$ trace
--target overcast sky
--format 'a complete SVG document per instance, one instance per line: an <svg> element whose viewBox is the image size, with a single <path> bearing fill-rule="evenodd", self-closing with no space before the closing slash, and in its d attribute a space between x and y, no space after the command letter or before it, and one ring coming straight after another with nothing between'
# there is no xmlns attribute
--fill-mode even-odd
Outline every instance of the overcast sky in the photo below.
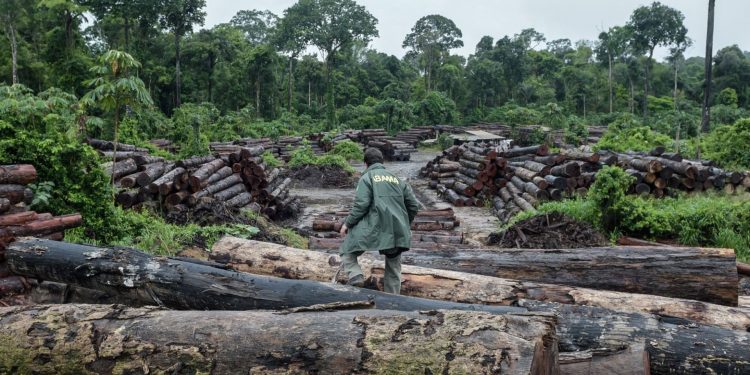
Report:
<svg viewBox="0 0 750 375"><path fill-rule="evenodd" d="M404 37L420 17L431 14L440 14L453 20L463 33L464 47L453 52L467 56L472 53L478 41L486 34L496 39L506 35L513 35L525 28L533 28L543 33L548 40L567 38L574 42L581 39L596 40L600 32L612 26L625 24L633 10L639 6L651 3L644 0L356 0L377 18L380 37L372 41L371 48L401 57L406 52L401 48ZM736 43L744 50L750 49L750 34L745 29L750 10L750 0L720 0L716 2L714 40L714 53L719 49ZM206 28L229 21L236 12L243 9L267 9L281 16L284 10L296 2L295 0L207 0L207 11ZM661 0L666 4L683 12L689 37L695 42L687 51L686 56L703 56L705 48L707 5L707 0ZM664 50L656 52L658 57L665 57L668 52Z"/></svg>

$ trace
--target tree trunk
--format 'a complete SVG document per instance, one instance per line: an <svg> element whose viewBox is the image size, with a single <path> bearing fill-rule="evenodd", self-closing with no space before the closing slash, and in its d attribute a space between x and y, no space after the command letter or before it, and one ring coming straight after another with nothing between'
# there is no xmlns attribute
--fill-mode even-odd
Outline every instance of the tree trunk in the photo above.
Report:
<svg viewBox="0 0 750 375"><path fill-rule="evenodd" d="M288 89L288 111L292 113L292 106L293 86L293 63L295 58L296 58L294 54L293 53L290 57L289 68Z"/></svg>
<svg viewBox="0 0 750 375"><path fill-rule="evenodd" d="M308 80L308 96L307 105L308 109L311 109L311 81Z"/></svg>
<svg viewBox="0 0 750 375"><path fill-rule="evenodd" d="M120 107L120 103L116 101L115 105L115 109L114 132L114 136L113 151L114 155L117 155L117 148L119 144L118 140L119 138L119 129ZM115 199L116 190L115 185L115 177L114 168L116 164L113 164L113 172L110 177L111 178L112 194L113 202Z"/></svg>
<svg viewBox="0 0 750 375"><path fill-rule="evenodd" d="M612 68L612 58L611 54L608 54L609 69L608 74L609 96L609 113L613 113L613 80L612 73L613 75Z"/></svg>
<svg viewBox="0 0 750 375"><path fill-rule="evenodd" d="M12 76L12 84L14 85L19 83L18 74L18 47L16 35L16 31L15 27L12 23L8 23L6 26L11 47Z"/></svg>
<svg viewBox="0 0 750 375"><path fill-rule="evenodd" d="M128 15L124 15L124 22L125 52L130 52L130 18Z"/></svg>
<svg viewBox="0 0 750 375"><path fill-rule="evenodd" d="M13 340L0 341L0 353L6 354L0 362L0 373L23 369L35 373L56 373L63 369L71 373L108 373L117 371L127 373L319 373L323 374L376 373L449 373L558 374L555 319L547 315L493 315L485 313L445 311L435 312L406 312L378 310L263 312L215 311L173 311L105 305L52 305L43 307L13 307L0 309L0 337L13 337Z"/></svg>
<svg viewBox="0 0 750 375"><path fill-rule="evenodd" d="M19 164L17 165L8 165L0 166L0 184L14 184L27 185L34 182L37 177L37 173L33 165L27 164Z"/></svg>
<svg viewBox="0 0 750 375"><path fill-rule="evenodd" d="M151 256L136 250L124 248L102 248L37 239L25 239L11 244L6 250L6 256L9 267L14 274L94 289L138 301L146 305L154 305L181 310L225 310L280 309L309 306L336 302L351 303L373 302L375 308L409 311L445 309L486 311L496 313L521 312L518 308L502 306L489 306L462 304L400 296L351 287L308 281L287 280L255 275L248 275L203 264Z"/></svg>
<svg viewBox="0 0 750 375"><path fill-rule="evenodd" d="M629 86L629 91L630 95L629 100L629 108L631 113L635 113L635 107L634 100L635 102L634 95L634 84L632 78L633 77L628 76Z"/></svg>
<svg viewBox="0 0 750 375"><path fill-rule="evenodd" d="M411 296L464 303L502 305L513 305L520 299L526 299L567 304L586 305L631 313L641 313L677 317L728 329L746 331L750 328L750 309L729 307L690 300L606 291L522 281L458 272L404 265L402 269L402 292ZM338 255L333 255L292 248L280 245L230 237L225 237L213 245L209 258L237 271L292 279L329 281L338 276L339 281L345 281L345 275L337 273L341 263ZM367 288L383 290L384 263L377 256L363 255L358 258L363 271Z"/></svg>
<svg viewBox="0 0 750 375"><path fill-rule="evenodd" d="M260 73L259 71L256 75L255 88L255 98L256 112L256 116L260 114Z"/></svg>
<svg viewBox="0 0 750 375"><path fill-rule="evenodd" d="M712 75L713 43L714 19L715 0L709 0L708 5L708 12L706 46L704 68L704 74L705 78L704 87L704 93L702 111L701 131L706 133L710 131L710 109L712 90Z"/></svg>
<svg viewBox="0 0 750 375"><path fill-rule="evenodd" d="M73 27L73 22L74 20L72 15L69 10L65 10L65 32L66 46L68 50L72 50L74 46L74 40L72 31Z"/></svg>
<svg viewBox="0 0 750 375"><path fill-rule="evenodd" d="M334 60L334 55L335 51L330 51L326 60L327 90L326 88L327 94L327 109L326 107L328 126L328 131L334 128L336 124L335 107L335 103L334 86L332 78L332 72Z"/></svg>
<svg viewBox="0 0 750 375"><path fill-rule="evenodd" d="M214 61L214 57L210 54L209 53L208 62L208 78L207 82L208 100L209 102L213 103L213 81Z"/></svg>
<svg viewBox="0 0 750 375"><path fill-rule="evenodd" d="M651 77L653 53L654 49L652 47L649 51L649 56L645 65L644 90L643 109L643 113L644 119L648 119L648 100L650 79Z"/></svg>
<svg viewBox="0 0 750 375"><path fill-rule="evenodd" d="M175 107L179 107L181 104L181 69L180 71L181 53L180 49L181 35L175 32L175 44L176 54L175 69L176 67L175 76Z"/></svg>

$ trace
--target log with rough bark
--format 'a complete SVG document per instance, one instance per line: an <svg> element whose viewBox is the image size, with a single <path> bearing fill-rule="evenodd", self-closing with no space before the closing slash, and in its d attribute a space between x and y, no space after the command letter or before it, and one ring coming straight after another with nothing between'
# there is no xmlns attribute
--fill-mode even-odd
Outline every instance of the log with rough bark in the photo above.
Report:
<svg viewBox="0 0 750 375"><path fill-rule="evenodd" d="M126 208L129 208L135 205L144 201L145 197L141 190L135 189L131 189L129 190L125 190L118 193L115 198L115 201L122 206Z"/></svg>
<svg viewBox="0 0 750 375"><path fill-rule="evenodd" d="M19 225L36 220L37 220L38 214L33 211L26 211L22 212L0 216L0 227L10 226L15 225Z"/></svg>
<svg viewBox="0 0 750 375"><path fill-rule="evenodd" d="M598 163L600 159L600 155L596 153L585 152L574 149L563 149L559 152L563 155L568 159L580 160L591 163Z"/></svg>
<svg viewBox="0 0 750 375"><path fill-rule="evenodd" d="M206 187L206 188L198 192L192 194L188 199L188 203L195 206L200 198L206 197L216 193L230 188L234 186L242 184L242 179L239 174L235 173Z"/></svg>
<svg viewBox="0 0 750 375"><path fill-rule="evenodd" d="M558 341L555 331L555 318L543 313L496 315L474 312L441 311L407 312L368 309L364 306L351 306L352 310L334 311L348 306L322 306L316 309L283 312L195 311L175 311L107 305L53 305L40 307L0 308L0 336L14 339L0 341L0 353L8 353L0 362L0 372L15 372L18 368L33 373L196 373L227 374L240 373L403 374L411 373L428 374L447 373L558 374Z"/></svg>
<svg viewBox="0 0 750 375"><path fill-rule="evenodd" d="M134 173L138 171L138 167L134 160L128 158L110 165L105 168L106 175L112 175L115 180L127 175Z"/></svg>
<svg viewBox="0 0 750 375"><path fill-rule="evenodd" d="M190 158L178 161L176 164L177 167L181 167L187 169L194 168L207 163L214 161L216 157L210 156L196 156Z"/></svg>
<svg viewBox="0 0 750 375"><path fill-rule="evenodd" d="M82 222L82 218L80 214L65 215L57 217L52 217L48 214L43 217L40 217L45 214L40 214L36 221L29 222L19 225L0 228L0 238L28 236L42 236L64 231L64 230L80 226Z"/></svg>
<svg viewBox="0 0 750 375"><path fill-rule="evenodd" d="M545 156L548 154L549 150L548 146L543 144L544 145L539 145L520 148L516 148L503 152L503 157L510 158L523 155L532 155Z"/></svg>
<svg viewBox="0 0 750 375"><path fill-rule="evenodd" d="M163 175L149 184L147 189L151 194L162 193L162 189L166 190L167 185L169 188L168 193L172 186L174 182L174 180L186 172L184 168L180 167L176 167Z"/></svg>
<svg viewBox="0 0 750 375"><path fill-rule="evenodd" d="M221 159L216 159L212 161L204 164L190 175L189 180L189 184L193 192L197 192L206 186L210 177L216 172L225 166L225 162Z"/></svg>
<svg viewBox="0 0 750 375"><path fill-rule="evenodd" d="M252 195L247 192L243 192L226 201L226 205L232 207L244 207L252 202Z"/></svg>
<svg viewBox="0 0 750 375"><path fill-rule="evenodd" d="M402 293L411 296L475 304L512 305L520 299L526 299L569 304L594 306L623 312L644 313L687 319L695 322L735 330L750 331L750 309L730 307L690 300L649 295L626 293L522 281L451 271L402 265ZM224 237L213 245L209 258L240 272L304 280L330 281L336 276L340 265L339 255L308 251L275 244L230 237ZM383 291L384 262L381 257L366 254L359 257L359 262L366 280L366 287ZM338 279L343 282L347 278L339 272Z"/></svg>
<svg viewBox="0 0 750 375"><path fill-rule="evenodd" d="M142 170L136 178L136 183L141 187L146 187L152 182L160 177L172 168L174 164L160 163L155 163L141 166Z"/></svg>
<svg viewBox="0 0 750 375"><path fill-rule="evenodd" d="M496 313L516 312L521 310L511 307L461 304L394 295L356 288L310 281L288 280L258 275L248 275L201 264L151 256L134 249L120 248L102 248L30 238L26 238L10 244L6 250L7 263L14 274L104 291L110 294L119 294L147 305L158 305L174 309L213 310L276 309L302 307L325 303L374 301L375 308L411 311L441 309L478 310Z"/></svg>
<svg viewBox="0 0 750 375"><path fill-rule="evenodd" d="M564 164L556 166L551 168L550 173L555 176L568 177L579 177L581 172L579 163L573 162L569 162Z"/></svg>
<svg viewBox="0 0 750 375"><path fill-rule="evenodd" d="M22 202L26 204L30 204L33 198L33 193L30 189L23 185L17 184L0 184L0 198L4 198L8 200L11 205L14 205Z"/></svg>
<svg viewBox="0 0 750 375"><path fill-rule="evenodd" d="M242 184L237 184L224 190L217 192L212 196L219 201L226 201L244 192L248 192L246 186Z"/></svg>
<svg viewBox="0 0 750 375"><path fill-rule="evenodd" d="M37 172L33 165L25 164L20 164L18 165L4 165L0 166L0 184L12 184L27 185L34 182L37 177Z"/></svg>
<svg viewBox="0 0 750 375"><path fill-rule="evenodd" d="M402 254L402 262L406 264L523 280L634 293L651 294L669 297L690 299L732 306L737 306L738 288L738 278L734 251L729 249L680 248L665 247L608 247L602 248L536 250L516 249L451 250L429 251L414 249Z"/></svg>

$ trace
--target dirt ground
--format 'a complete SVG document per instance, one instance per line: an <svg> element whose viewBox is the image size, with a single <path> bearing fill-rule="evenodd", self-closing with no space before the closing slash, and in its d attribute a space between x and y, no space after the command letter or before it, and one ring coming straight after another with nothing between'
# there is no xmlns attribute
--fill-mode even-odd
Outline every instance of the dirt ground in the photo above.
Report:
<svg viewBox="0 0 750 375"><path fill-rule="evenodd" d="M579 222L560 213L550 213L552 214L540 215L517 223L505 231L491 234L489 240L490 244L505 248L526 248L539 249L543 248L552 249L577 248L606 246L610 243L601 233L588 223Z"/></svg>
<svg viewBox="0 0 750 375"><path fill-rule="evenodd" d="M354 200L354 188L311 188L307 182L295 183L289 193L300 197L304 205L304 210L294 225L295 228L303 234L310 230L314 218L321 213L349 209ZM385 162L386 166L391 172L404 179L411 184L417 198L425 209L439 209L453 206L438 197L435 191L429 188L427 179L419 178L419 170L429 161L435 158L440 153L436 151L420 151L412 155L411 160L407 162ZM500 226L500 222L491 212L488 208L472 207L454 208L455 213L461 224L457 230L464 232L467 242L479 246L483 246L489 234L496 231ZM365 168L364 164L354 164L355 169L362 172Z"/></svg>

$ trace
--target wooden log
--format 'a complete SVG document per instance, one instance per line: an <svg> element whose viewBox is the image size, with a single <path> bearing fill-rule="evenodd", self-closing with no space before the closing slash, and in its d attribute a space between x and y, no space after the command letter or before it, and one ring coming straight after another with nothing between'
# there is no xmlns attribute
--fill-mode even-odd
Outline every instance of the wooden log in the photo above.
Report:
<svg viewBox="0 0 750 375"><path fill-rule="evenodd" d="M112 368L123 373L301 373L342 374L410 373L429 374L448 369L454 373L553 374L558 373L555 319L547 314L521 315L493 315L485 313L444 311L434 312L410 312L363 310L366 306L340 304L284 313L220 311L174 311L104 305L65 305L38 307L0 308L0 336L14 337L23 354L4 358L2 372L21 367L32 373L57 373L56 369L70 369L69 373L112 372ZM334 311L349 307L361 310ZM428 331L429 345L424 339Z"/></svg>
<svg viewBox="0 0 750 375"><path fill-rule="evenodd" d="M567 180L565 177L549 175L545 175L547 176L544 176L545 181L548 182L549 185L561 190L563 190L567 188Z"/></svg>
<svg viewBox="0 0 750 375"><path fill-rule="evenodd" d="M149 164L142 166L143 169L140 173L136 178L136 182L138 186L144 187L148 187L149 184L154 181L160 177L165 173L173 168L173 164L169 163L156 163L154 164Z"/></svg>
<svg viewBox="0 0 750 375"><path fill-rule="evenodd" d="M533 204L524 198L518 195L513 195L513 202L521 208L522 210L527 211L535 211Z"/></svg>
<svg viewBox="0 0 750 375"><path fill-rule="evenodd" d="M559 152L563 155L568 159L579 160L592 163L598 163L600 159L600 155L596 153L586 152L580 151L576 149L563 149Z"/></svg>
<svg viewBox="0 0 750 375"><path fill-rule="evenodd" d="M433 168L438 172L443 173L454 172L458 171L461 166L460 164L456 163L446 164L441 162L440 164Z"/></svg>
<svg viewBox="0 0 750 375"><path fill-rule="evenodd" d="M147 305L157 305L174 309L213 310L278 309L309 306L328 303L373 301L375 308L410 311L441 309L472 310L498 313L519 312L523 310L510 307L461 304L408 297L376 292L357 288L306 281L293 281L257 275L248 275L201 264L152 256L133 249L121 248L102 248L29 238L14 242L6 248L6 257L11 271L17 275L31 277L119 294Z"/></svg>
<svg viewBox="0 0 750 375"><path fill-rule="evenodd" d="M82 218L80 214L72 214L49 218L45 217L44 219L38 218L38 220L26 223L16 226L9 226L4 228L0 228L0 238L30 236L42 236L64 231L64 230L80 226L82 222Z"/></svg>
<svg viewBox="0 0 750 375"><path fill-rule="evenodd" d="M163 175L149 184L147 188L148 192L152 194L161 193L162 186L169 185L173 184L174 180L186 172L185 168L181 167L176 167ZM166 195L165 193L161 195Z"/></svg>
<svg viewBox="0 0 750 375"><path fill-rule="evenodd" d="M204 164L190 175L189 180L189 184L194 192L198 191L205 187L209 178L217 171L225 166L224 161L220 159L216 159L208 163Z"/></svg>
<svg viewBox="0 0 750 375"><path fill-rule="evenodd" d="M683 160L682 156L678 153L664 153L660 156L663 158L672 160L678 162L682 162Z"/></svg>
<svg viewBox="0 0 750 375"><path fill-rule="evenodd" d="M695 322L733 330L747 331L750 327L750 308L736 308L690 300L657 296L617 292L513 280L481 275L404 265L402 269L402 292L411 296L475 304L512 305L519 299L526 299L566 304L594 306L629 313L645 313L687 319ZM230 237L224 237L213 245L209 258L237 271L285 278L326 282L337 276L339 281L345 282L345 275L337 273L341 262L338 255L297 249L281 245ZM362 255L358 260L366 280L365 287L383 291L384 263L378 256Z"/></svg>
<svg viewBox="0 0 750 375"><path fill-rule="evenodd" d="M537 177L539 173L526 169L522 167L512 167L512 170L515 175L518 176L526 181L533 181L534 177Z"/></svg>
<svg viewBox="0 0 750 375"><path fill-rule="evenodd" d="M0 217L0 227L16 225L19 225L36 220L38 216L36 212L32 211L27 211L1 216Z"/></svg>
<svg viewBox="0 0 750 375"><path fill-rule="evenodd" d="M654 156L659 156L663 154L666 150L667 149L663 146L656 146L656 147L652 149L649 153L649 155Z"/></svg>
<svg viewBox="0 0 750 375"><path fill-rule="evenodd" d="M149 164L162 163L166 160L165 159L161 157L157 157L148 155L137 154L132 156L132 158L136 163L139 166L145 165Z"/></svg>
<svg viewBox="0 0 750 375"><path fill-rule="evenodd" d="M634 158L630 159L625 159L628 163L629 166L637 170L649 173L659 173L663 168L663 164L656 160L652 159L643 159Z"/></svg>
<svg viewBox="0 0 750 375"><path fill-rule="evenodd" d="M104 169L107 175L112 175L115 180L127 175L134 173L138 171L138 167L136 163L131 159L124 159L113 164Z"/></svg>
<svg viewBox="0 0 750 375"><path fill-rule="evenodd" d="M137 189L132 189L128 190L125 190L118 192L115 198L115 202L126 208L130 208L135 205L144 201L145 198L141 190Z"/></svg>
<svg viewBox="0 0 750 375"><path fill-rule="evenodd" d="M16 165L0 165L0 184L10 184L27 185L36 181L37 173L33 165L25 164L18 164Z"/></svg>
<svg viewBox="0 0 750 375"><path fill-rule="evenodd" d="M219 201L227 201L232 198L244 192L248 192L246 186L242 184L236 184L224 190L219 191L213 194L214 198Z"/></svg>
<svg viewBox="0 0 750 375"><path fill-rule="evenodd" d="M196 168L197 167L215 160L215 156L196 156L190 158L181 160L176 163L176 166L186 169Z"/></svg>
<svg viewBox="0 0 750 375"><path fill-rule="evenodd" d="M166 203L173 206L178 205L182 203L187 199L190 194L191 193L185 190L181 190L169 195L165 198Z"/></svg>
<svg viewBox="0 0 750 375"><path fill-rule="evenodd" d="M8 296L17 294L21 294L27 291L29 285L23 277L17 276L8 276L0 279L0 298Z"/></svg>
<svg viewBox="0 0 750 375"><path fill-rule="evenodd" d="M452 204L457 207L462 207L465 205L463 200L454 190L449 188L450 189L446 189L445 196L446 199Z"/></svg>
<svg viewBox="0 0 750 375"><path fill-rule="evenodd" d="M569 162L564 164L556 166L551 168L550 173L555 176L568 177L578 177L581 173L579 164L575 162Z"/></svg>
<svg viewBox="0 0 750 375"><path fill-rule="evenodd" d="M510 150L505 151L503 154L504 157L509 158L515 157L523 155L532 155L545 156L549 153L549 149L547 145L541 144L543 145L539 145L519 148L514 148Z"/></svg>
<svg viewBox="0 0 750 375"><path fill-rule="evenodd" d="M475 162L467 160L462 159L460 160L459 161L460 165L466 168L474 169L478 171L483 170L486 166L486 162Z"/></svg>
<svg viewBox="0 0 750 375"><path fill-rule="evenodd" d="M403 263L420 266L531 281L655 295L696 300L732 306L737 306L738 280L734 251L726 249L622 247L609 248L534 250L521 249L505 250L494 249L478 251L464 250L424 252L420 250L413 250L402 255Z"/></svg>
<svg viewBox="0 0 750 375"><path fill-rule="evenodd" d="M14 205L20 203L30 204L33 198L33 193L30 189L23 185L17 184L0 184L0 198L4 198L8 200L10 205Z"/></svg>
<svg viewBox="0 0 750 375"><path fill-rule="evenodd" d="M541 175L545 175L549 174L551 167L542 163L541 163L534 161L527 161L523 163L523 168L527 169L527 170L535 172Z"/></svg>
<svg viewBox="0 0 750 375"><path fill-rule="evenodd" d="M230 199L226 201L226 205L232 207L243 207L251 203L252 201L252 196L251 194L247 192L243 192Z"/></svg>
<svg viewBox="0 0 750 375"><path fill-rule="evenodd" d="M651 192L651 188L648 184L644 183L639 183L635 185L635 192L640 195L649 195Z"/></svg>
<svg viewBox="0 0 750 375"><path fill-rule="evenodd" d="M472 187L459 180L456 180L453 185L454 190L459 193L463 195L468 197L472 197L476 194L476 190Z"/></svg>
<svg viewBox="0 0 750 375"><path fill-rule="evenodd" d="M537 156L533 158L533 161L550 166L552 166L560 164L564 162L565 160L565 156L560 154L551 154L553 155L541 156Z"/></svg>
<svg viewBox="0 0 750 375"><path fill-rule="evenodd" d="M279 196L283 193L281 192L288 190L289 186L291 183L291 178L286 178L285 180L280 183L278 187L271 192L271 198Z"/></svg>
<svg viewBox="0 0 750 375"><path fill-rule="evenodd" d="M0 198L0 214L7 212L11 209L12 205L9 199L5 198Z"/></svg>
<svg viewBox="0 0 750 375"><path fill-rule="evenodd" d="M738 273L745 276L750 276L750 264L740 263L742 262L737 262L737 265Z"/></svg>

